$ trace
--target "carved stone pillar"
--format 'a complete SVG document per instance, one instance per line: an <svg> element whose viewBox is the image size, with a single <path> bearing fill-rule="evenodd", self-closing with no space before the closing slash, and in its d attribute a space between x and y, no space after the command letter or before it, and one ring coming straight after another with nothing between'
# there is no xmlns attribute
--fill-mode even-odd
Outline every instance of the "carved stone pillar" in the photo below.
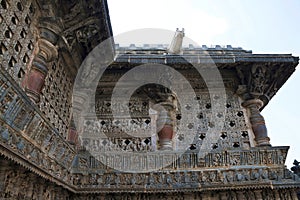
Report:
<svg viewBox="0 0 300 200"><path fill-rule="evenodd" d="M246 200L246 198L244 194L244 191L239 191L235 192L237 193L237 198L240 200Z"/></svg>
<svg viewBox="0 0 300 200"><path fill-rule="evenodd" d="M160 150L172 150L173 148L172 141L174 134L174 128L175 110L174 105L170 102L165 102L158 104L160 105L158 109L156 110L158 110L157 127L159 140Z"/></svg>
<svg viewBox="0 0 300 200"><path fill-rule="evenodd" d="M274 193L275 199L280 199L279 191L278 190L274 190Z"/></svg>
<svg viewBox="0 0 300 200"><path fill-rule="evenodd" d="M25 91L29 97L33 102L38 103L40 99L40 95L44 85L45 79L47 75L48 71L48 63L58 56L58 54L55 46L58 39L58 36L52 31L46 28L41 28L40 31L41 38L38 41L37 49L37 53L33 59L31 67L24 80L23 85L25 89Z"/></svg>
<svg viewBox="0 0 300 200"><path fill-rule="evenodd" d="M0 163L0 194L2 194L6 193L5 192L5 184L7 180L6 179L8 172L11 168L9 161L2 159ZM3 196L2 196L0 195L0 197L5 197Z"/></svg>
<svg viewBox="0 0 300 200"><path fill-rule="evenodd" d="M252 126L253 132L255 136L255 140L258 146L270 146L270 138L268 137L267 130L264 119L259 110L263 106L263 102L259 99L265 94L267 86L268 86L266 77L270 75L270 70L264 65L258 63L248 67L240 67L236 68L239 77L241 81L241 86L240 84L237 93L246 101L242 103L242 106L248 109L250 122Z"/></svg>
<svg viewBox="0 0 300 200"><path fill-rule="evenodd" d="M200 199L205 200L210 200L211 198L211 192L204 192L202 193L201 194Z"/></svg>
<svg viewBox="0 0 300 200"><path fill-rule="evenodd" d="M254 191L256 199L257 200L262 200L263 199L262 196L262 191L260 190L256 190Z"/></svg>
<svg viewBox="0 0 300 200"><path fill-rule="evenodd" d="M268 137L267 130L265 123L265 121L263 117L260 113L259 109L263 106L263 102L261 100L257 99L250 99L252 100L248 100L242 103L242 106L248 109L249 111L250 116L249 117L253 132L255 136L255 140L257 144L257 146L270 146L270 138Z"/></svg>
<svg viewBox="0 0 300 200"><path fill-rule="evenodd" d="M296 190L290 190L292 199L298 199Z"/></svg>
<svg viewBox="0 0 300 200"><path fill-rule="evenodd" d="M228 198L228 193L226 192L220 192L219 195L219 200L227 200Z"/></svg>

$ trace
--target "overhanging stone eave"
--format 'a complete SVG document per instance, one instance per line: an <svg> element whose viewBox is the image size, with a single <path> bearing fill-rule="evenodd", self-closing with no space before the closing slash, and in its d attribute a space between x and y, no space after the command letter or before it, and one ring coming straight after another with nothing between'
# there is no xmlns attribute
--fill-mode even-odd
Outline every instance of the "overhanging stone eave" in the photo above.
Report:
<svg viewBox="0 0 300 200"><path fill-rule="evenodd" d="M256 62L269 63L267 62L274 63L284 63L288 62L289 63L293 63L298 64L299 60L299 57L292 56L291 54L253 54L250 56L240 56L235 58L235 61L238 62Z"/></svg>
<svg viewBox="0 0 300 200"><path fill-rule="evenodd" d="M246 69L253 65L261 65L265 66L270 69L271 69L270 73L280 70L283 71L278 75L281 77L271 77L269 82L276 82L276 87L272 85L267 86L266 91L261 97L265 105L260 109L263 110L264 108L277 92L294 72L299 62L299 57L293 56L290 54L262 54L240 55L236 56L230 55L207 56L201 55L130 55L124 54L119 57L110 65L109 69L129 69L142 64L159 64L173 66L176 70L193 68L193 65L201 66L202 65L206 67L210 65L215 65L221 70L223 69L236 70L236 68ZM177 60L175 63L173 59Z"/></svg>

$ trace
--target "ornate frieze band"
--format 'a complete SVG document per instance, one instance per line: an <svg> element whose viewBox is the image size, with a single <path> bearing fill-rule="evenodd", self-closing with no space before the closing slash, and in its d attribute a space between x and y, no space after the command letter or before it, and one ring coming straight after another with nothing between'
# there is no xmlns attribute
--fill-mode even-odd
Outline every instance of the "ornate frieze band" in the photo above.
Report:
<svg viewBox="0 0 300 200"><path fill-rule="evenodd" d="M17 154L25 160L26 160L36 167L48 172L52 176L62 180L69 176L69 172L68 171L71 166L75 153L74 149L71 147L57 131L42 115L26 96L22 90L16 85L13 80L10 80L9 75L2 72L0 74L0 87L1 93L0 100L1 104L0 111L0 142L3 147L12 152ZM5 155L5 151L1 153Z"/></svg>

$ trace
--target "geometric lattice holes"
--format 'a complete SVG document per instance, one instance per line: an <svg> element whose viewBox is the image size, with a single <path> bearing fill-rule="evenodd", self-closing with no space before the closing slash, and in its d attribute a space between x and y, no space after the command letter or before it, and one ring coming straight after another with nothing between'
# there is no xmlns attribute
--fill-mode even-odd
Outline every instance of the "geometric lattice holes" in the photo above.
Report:
<svg viewBox="0 0 300 200"><path fill-rule="evenodd" d="M23 6L20 1L19 3L18 1L17 6L17 7L19 11L23 11Z"/></svg>
<svg viewBox="0 0 300 200"><path fill-rule="evenodd" d="M4 53L8 50L4 44L2 42L0 45L0 55L4 55Z"/></svg>
<svg viewBox="0 0 300 200"><path fill-rule="evenodd" d="M234 127L236 125L234 121L230 121L229 125L231 126L229 127Z"/></svg>
<svg viewBox="0 0 300 200"><path fill-rule="evenodd" d="M16 43L14 50L15 48L16 52L20 52L22 48L22 46L18 40L17 45Z"/></svg>
<svg viewBox="0 0 300 200"><path fill-rule="evenodd" d="M205 107L207 108L205 109L210 109L211 108L211 104L209 103L208 104L207 103Z"/></svg>
<svg viewBox="0 0 300 200"><path fill-rule="evenodd" d="M213 143L211 146L212 149L217 149L218 147L218 143Z"/></svg>
<svg viewBox="0 0 300 200"><path fill-rule="evenodd" d="M191 144L189 148L190 150L194 150L197 149L196 144Z"/></svg>
<svg viewBox="0 0 300 200"><path fill-rule="evenodd" d="M25 30L26 29L22 29L21 33L20 34L21 37L24 38L25 38L27 34Z"/></svg>
<svg viewBox="0 0 300 200"><path fill-rule="evenodd" d="M152 141L148 138L146 138L144 141L145 144L147 145Z"/></svg>
<svg viewBox="0 0 300 200"><path fill-rule="evenodd" d="M29 25L31 21L31 20L28 15L27 15L25 19L25 23Z"/></svg>
<svg viewBox="0 0 300 200"><path fill-rule="evenodd" d="M184 138L183 134L180 134L178 137L179 142L180 141L184 140Z"/></svg>
<svg viewBox="0 0 300 200"><path fill-rule="evenodd" d="M25 74L24 70L21 68L20 69L18 73L18 78L22 78Z"/></svg>
<svg viewBox="0 0 300 200"><path fill-rule="evenodd" d="M6 0L2 0L0 3L3 9L8 9L9 5Z"/></svg>
<svg viewBox="0 0 300 200"><path fill-rule="evenodd" d="M244 138L248 138L248 132L246 131L242 131L242 137Z"/></svg>
<svg viewBox="0 0 300 200"><path fill-rule="evenodd" d="M176 117L177 120L181 120L181 118L182 118L180 114L177 114Z"/></svg>
<svg viewBox="0 0 300 200"><path fill-rule="evenodd" d="M234 148L236 148L240 147L240 143L238 142L234 142L233 145Z"/></svg>
<svg viewBox="0 0 300 200"><path fill-rule="evenodd" d="M12 39L13 33L9 27L5 32L4 34L6 38L10 39L11 37Z"/></svg>
<svg viewBox="0 0 300 200"><path fill-rule="evenodd" d="M29 57L26 53L23 58L23 63L25 63L25 64L29 61Z"/></svg>
<svg viewBox="0 0 300 200"><path fill-rule="evenodd" d="M17 62L16 59L12 56L9 62L9 65L12 69Z"/></svg>
<svg viewBox="0 0 300 200"><path fill-rule="evenodd" d="M148 124L152 121L150 119L146 119L145 122L147 124Z"/></svg>
<svg viewBox="0 0 300 200"><path fill-rule="evenodd" d="M198 119L203 119L204 118L203 113L199 113L197 116Z"/></svg>
<svg viewBox="0 0 300 200"><path fill-rule="evenodd" d="M12 23L15 25L16 25L20 22L19 21L18 17L14 14L11 19Z"/></svg>
<svg viewBox="0 0 300 200"><path fill-rule="evenodd" d="M224 139L223 140L227 138L227 133L226 132L222 132L220 137L222 138L220 139Z"/></svg>
<svg viewBox="0 0 300 200"><path fill-rule="evenodd" d="M34 13L34 9L32 3L29 8L29 10L31 14Z"/></svg>
<svg viewBox="0 0 300 200"><path fill-rule="evenodd" d="M238 117L242 117L243 115L243 111L238 111L237 114Z"/></svg>
<svg viewBox="0 0 300 200"><path fill-rule="evenodd" d="M206 136L206 134L205 133L201 133L199 136L199 139L204 140L204 139Z"/></svg>
<svg viewBox="0 0 300 200"><path fill-rule="evenodd" d="M32 50L33 49L33 45L32 41L30 41L27 47L28 47L29 50Z"/></svg>

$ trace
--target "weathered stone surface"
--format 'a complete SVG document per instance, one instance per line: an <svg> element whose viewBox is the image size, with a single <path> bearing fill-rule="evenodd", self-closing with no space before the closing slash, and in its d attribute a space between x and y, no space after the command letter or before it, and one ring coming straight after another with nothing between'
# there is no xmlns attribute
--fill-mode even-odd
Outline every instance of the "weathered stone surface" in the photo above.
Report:
<svg viewBox="0 0 300 200"><path fill-rule="evenodd" d="M16 0L1 0L0 5L0 27L3 32L0 36L0 180L0 197L11 199L295 199L300 187L298 163L292 168L293 173L284 167L288 147L270 147L265 122L260 112L293 72L299 59L290 55L258 54L238 48L217 46L211 49L206 46L181 48L182 55L168 54L165 46L147 46L113 47L113 42L107 44L113 52L100 52L108 54L107 59L117 55L99 81L95 96L95 104L86 101L91 94L90 84L97 76L84 82L78 93L73 96L73 88L78 68L91 50L101 42L112 36L106 0L57 1L37 0L20 1ZM142 75L156 77L164 83L171 83L171 88L156 84L145 85L134 91L127 105L122 100L112 103L111 99L114 88L121 77L136 66L147 63L164 64L179 72L183 76L176 80L168 70L158 74L153 70L145 70ZM192 65L202 67L208 75L212 67L217 67L223 79L218 81L214 76L202 77ZM98 60L81 73L92 74L96 72ZM137 77L133 77L124 84L125 91L135 84ZM184 80L188 81L194 93L190 93ZM112 108L124 115L114 117ZM182 97L175 94L174 89L182 92ZM195 104L182 104L193 99ZM184 120L184 112L192 113ZM130 116L124 114L127 109ZM106 60L100 62L107 64ZM182 147L188 141L187 146Z"/></svg>

